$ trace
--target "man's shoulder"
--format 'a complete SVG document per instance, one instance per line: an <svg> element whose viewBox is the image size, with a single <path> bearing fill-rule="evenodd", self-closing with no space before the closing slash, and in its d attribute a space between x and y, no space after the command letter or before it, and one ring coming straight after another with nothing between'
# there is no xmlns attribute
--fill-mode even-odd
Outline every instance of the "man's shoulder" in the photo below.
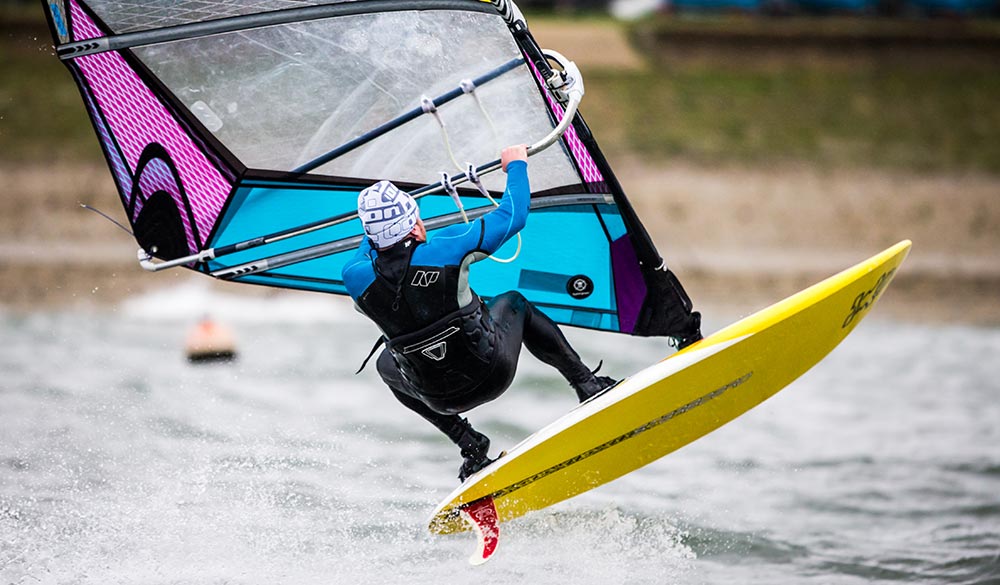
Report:
<svg viewBox="0 0 1000 585"><path fill-rule="evenodd" d="M358 254L349 259L344 265L342 269L341 275L345 286L352 297L357 297L369 286L374 279L374 272L369 259L366 255Z"/></svg>
<svg viewBox="0 0 1000 585"><path fill-rule="evenodd" d="M362 245L346 262L341 270L344 272L366 266L366 265L370 266L371 262L368 250Z"/></svg>
<svg viewBox="0 0 1000 585"><path fill-rule="evenodd" d="M482 222L477 219L467 224L463 223L446 227L439 230L414 252L414 262L421 264L429 264L436 263L445 264L460 261L462 257L474 249L478 243L482 228Z"/></svg>

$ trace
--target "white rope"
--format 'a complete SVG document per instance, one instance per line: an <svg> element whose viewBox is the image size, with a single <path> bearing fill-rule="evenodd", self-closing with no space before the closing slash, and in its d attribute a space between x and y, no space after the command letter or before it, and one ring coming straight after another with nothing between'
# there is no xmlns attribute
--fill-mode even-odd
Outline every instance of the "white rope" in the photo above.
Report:
<svg viewBox="0 0 1000 585"><path fill-rule="evenodd" d="M443 120L440 116L436 107L431 99L426 96L422 96L421 101L421 106L424 112L433 115L439 126L446 151L452 163L457 170L461 171L462 167L458 162L453 152L447 130Z"/></svg>
<svg viewBox="0 0 1000 585"><path fill-rule="evenodd" d="M482 195L494 205L495 208L500 206L492 197L482 183L476 171L476 167L474 163L467 163L465 174L469 181L474 184ZM510 263L516 260L519 256L522 246L522 237L519 231L516 235L517 239L517 247L513 255L509 258L503 259L490 255L489 258L499 263Z"/></svg>
<svg viewBox="0 0 1000 585"><path fill-rule="evenodd" d="M464 223L468 224L469 222L468 218L456 187L453 183L448 172L441 172L441 180L443 188L451 197L456 206L459 210L462 216Z"/></svg>
<svg viewBox="0 0 1000 585"><path fill-rule="evenodd" d="M458 163L453 151L445 124L439 114L436 106L431 99L426 96L421 97L421 106L423 111L434 116L438 123L448 156L457 170L462 171L462 166ZM441 171L441 182L442 186L452 199L462 216L464 222L468 225L469 221L456 187L453 183L449 174ZM461 85L464 92L472 96L478 105L481 112L489 125L494 136L495 142L499 143L499 134L490 116L475 93L475 86L471 80L462 80ZM495 207L499 207L499 203L492 197L482 183L476 172L474 163L467 163L464 173L469 181L473 183L481 194ZM509 258L503 259L491 255L487 257L499 263L510 263L518 259L522 246L522 234L517 233L517 247L513 255Z"/></svg>
<svg viewBox="0 0 1000 585"><path fill-rule="evenodd" d="M470 95L476 103L481 114L487 122L493 136L495 150L499 153L501 149L499 132L487 110L476 92L476 87L471 79L465 79L460 82L460 86L465 94Z"/></svg>

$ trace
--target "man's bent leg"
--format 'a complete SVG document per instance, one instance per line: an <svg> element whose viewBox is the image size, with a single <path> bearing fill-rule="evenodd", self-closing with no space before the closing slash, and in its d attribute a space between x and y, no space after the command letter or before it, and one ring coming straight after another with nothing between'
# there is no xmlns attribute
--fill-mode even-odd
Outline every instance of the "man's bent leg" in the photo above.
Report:
<svg viewBox="0 0 1000 585"><path fill-rule="evenodd" d="M587 367L565 337L557 324L516 291L510 291L493 299L489 306L491 315L494 321L504 331L506 338L504 345L522 342L532 354L541 361L556 368L574 388L581 402L617 382L609 377L598 377Z"/></svg>
<svg viewBox="0 0 1000 585"><path fill-rule="evenodd" d="M378 373L397 399L405 406L429 422L459 446L464 460L458 476L461 481L492 462L487 456L490 442L486 436L476 431L466 419L454 414L442 414L430 408L413 393L409 392L408 386L400 374L389 350L384 350L376 362Z"/></svg>

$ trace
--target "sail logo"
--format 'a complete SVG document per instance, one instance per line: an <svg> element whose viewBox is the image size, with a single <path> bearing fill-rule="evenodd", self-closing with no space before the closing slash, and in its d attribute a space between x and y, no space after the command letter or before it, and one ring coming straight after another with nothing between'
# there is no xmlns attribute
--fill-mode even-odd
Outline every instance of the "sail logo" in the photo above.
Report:
<svg viewBox="0 0 1000 585"><path fill-rule="evenodd" d="M412 280L411 285L416 287L427 288L437 282L440 276L440 271L431 271L417 270Z"/></svg>
<svg viewBox="0 0 1000 585"><path fill-rule="evenodd" d="M566 284L566 292L575 299L582 299L586 298L592 294L594 290L594 282L588 277L582 274L571 277Z"/></svg>

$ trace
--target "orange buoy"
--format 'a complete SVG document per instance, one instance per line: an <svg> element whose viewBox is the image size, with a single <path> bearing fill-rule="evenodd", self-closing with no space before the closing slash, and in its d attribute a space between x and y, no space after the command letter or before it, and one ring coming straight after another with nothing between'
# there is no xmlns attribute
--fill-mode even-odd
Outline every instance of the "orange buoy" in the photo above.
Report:
<svg viewBox="0 0 1000 585"><path fill-rule="evenodd" d="M187 338L185 347L188 360L193 363L233 361L236 357L235 341L231 330L206 316L192 329Z"/></svg>

